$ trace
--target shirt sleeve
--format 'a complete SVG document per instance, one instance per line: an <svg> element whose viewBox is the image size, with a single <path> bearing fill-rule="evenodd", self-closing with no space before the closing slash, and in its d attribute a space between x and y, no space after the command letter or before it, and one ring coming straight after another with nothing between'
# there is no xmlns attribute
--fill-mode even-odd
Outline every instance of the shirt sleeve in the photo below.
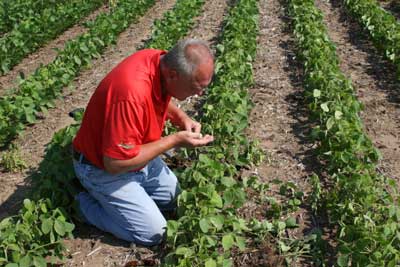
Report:
<svg viewBox="0 0 400 267"><path fill-rule="evenodd" d="M129 101L122 101L112 104L109 111L109 115L104 124L103 137L103 143L102 147L103 155L116 159L125 160L133 158L139 154L145 130L144 125L145 113L142 106L133 101Z"/></svg>

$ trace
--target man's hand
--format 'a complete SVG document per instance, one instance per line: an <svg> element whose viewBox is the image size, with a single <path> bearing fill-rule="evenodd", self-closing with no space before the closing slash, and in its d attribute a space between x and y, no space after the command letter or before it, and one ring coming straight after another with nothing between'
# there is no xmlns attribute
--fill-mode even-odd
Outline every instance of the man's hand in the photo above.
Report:
<svg viewBox="0 0 400 267"><path fill-rule="evenodd" d="M189 117L186 117L182 122L182 130L183 130L196 133L200 133L201 131L201 125L200 123L193 120Z"/></svg>
<svg viewBox="0 0 400 267"><path fill-rule="evenodd" d="M178 140L178 146L185 147L194 147L203 146L213 141L214 137L210 135L206 135L204 136L200 133L189 131L181 131L175 134Z"/></svg>

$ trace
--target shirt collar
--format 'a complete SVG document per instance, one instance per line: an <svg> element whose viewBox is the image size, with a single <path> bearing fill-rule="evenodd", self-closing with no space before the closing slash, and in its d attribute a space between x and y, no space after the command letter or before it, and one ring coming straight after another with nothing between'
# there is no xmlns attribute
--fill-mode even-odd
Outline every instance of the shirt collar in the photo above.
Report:
<svg viewBox="0 0 400 267"><path fill-rule="evenodd" d="M166 98L163 98L162 91L161 73L160 64L160 56L166 54L166 51L162 50L160 50L160 53L155 54L152 59L152 62L155 67L155 74L154 79L155 83L153 86L153 92L154 96L158 103L159 102L164 102L169 100L171 96L167 94L168 95L164 96Z"/></svg>

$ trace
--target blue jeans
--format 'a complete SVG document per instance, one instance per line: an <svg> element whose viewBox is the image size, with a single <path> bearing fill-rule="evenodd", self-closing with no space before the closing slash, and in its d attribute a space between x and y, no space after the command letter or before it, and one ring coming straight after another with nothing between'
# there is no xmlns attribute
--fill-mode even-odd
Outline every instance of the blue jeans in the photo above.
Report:
<svg viewBox="0 0 400 267"><path fill-rule="evenodd" d="M80 163L74 159L74 168L77 176L81 183L88 191L79 193L76 197L81 211L87 222L104 231L109 232L121 239L132 242L148 246L159 244L163 239L166 227L166 221L160 210L166 211L175 209L175 200L180 191L177 179L173 172L168 168L161 158L158 157L151 161L140 171L127 173L116 175L112 175L103 170L93 166Z"/></svg>

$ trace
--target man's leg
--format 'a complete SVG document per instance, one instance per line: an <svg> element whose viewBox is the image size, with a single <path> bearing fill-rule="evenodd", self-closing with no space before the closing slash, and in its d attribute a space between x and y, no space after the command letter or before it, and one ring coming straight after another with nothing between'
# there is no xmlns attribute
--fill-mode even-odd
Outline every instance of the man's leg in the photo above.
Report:
<svg viewBox="0 0 400 267"><path fill-rule="evenodd" d="M156 204L140 184L144 179L144 172L132 172L116 176L110 175L104 171L92 166L78 163L74 161L75 171L83 186L87 189L89 193L81 193L76 197L80 204L80 208L86 220L100 229L104 231L109 232L122 239L144 245L154 245L161 242L165 231L166 222Z"/></svg>
<svg viewBox="0 0 400 267"><path fill-rule="evenodd" d="M180 190L177 178L174 174L160 157L157 157L149 163L143 171L146 175L145 179L141 184L150 197L154 200L161 210L166 211L170 211L175 209L176 205L176 199L180 192Z"/></svg>

